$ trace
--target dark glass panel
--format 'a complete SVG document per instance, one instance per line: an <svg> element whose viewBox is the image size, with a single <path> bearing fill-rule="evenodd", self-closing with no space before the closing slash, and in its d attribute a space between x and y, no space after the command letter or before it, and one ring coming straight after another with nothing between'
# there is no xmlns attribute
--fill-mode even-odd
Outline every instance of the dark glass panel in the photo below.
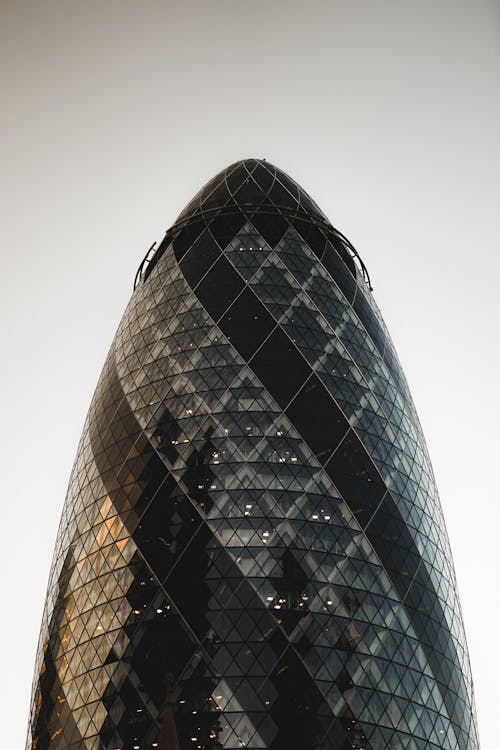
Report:
<svg viewBox="0 0 500 750"><path fill-rule="evenodd" d="M293 220L293 226L301 236L309 247L311 248L317 257L321 259L325 250L326 240L325 235L317 225L309 221L302 220L297 218Z"/></svg>
<svg viewBox="0 0 500 750"><path fill-rule="evenodd" d="M365 530L375 547L384 566L394 581L399 592L404 596L413 578L421 560L420 556L408 528L404 522L391 495L387 493L383 501L369 523Z"/></svg>
<svg viewBox="0 0 500 750"><path fill-rule="evenodd" d="M324 218L321 213L317 206L315 205L313 200L303 191L301 191L300 198L300 207L302 211L311 215L316 216L322 219Z"/></svg>
<svg viewBox="0 0 500 750"><path fill-rule="evenodd" d="M356 286L356 282L351 270L332 247L327 245L322 260L323 264L330 274L348 301L352 303Z"/></svg>
<svg viewBox="0 0 500 750"><path fill-rule="evenodd" d="M139 522L133 534L134 539L155 575L161 581L165 579L170 569L191 539L201 523L200 517L189 501L182 495L173 479L169 478L160 489Z"/></svg>
<svg viewBox="0 0 500 750"><path fill-rule="evenodd" d="M206 617L208 610L208 603L210 592L205 580L206 574L211 564L208 546L213 547L216 543L210 530L206 524L201 524L166 580L165 586L175 605L198 638L204 637L209 627Z"/></svg>
<svg viewBox="0 0 500 750"><path fill-rule="evenodd" d="M351 510L355 515L362 527L366 526L380 502L386 490L385 486L366 450L354 432L350 430L333 456L325 467L332 480L348 503Z"/></svg>
<svg viewBox="0 0 500 750"><path fill-rule="evenodd" d="M210 267L221 254L221 250L208 231L204 231L185 255L180 262L180 267L189 285L194 288Z"/></svg>
<svg viewBox="0 0 500 750"><path fill-rule="evenodd" d="M207 312L212 316L214 320L218 320L221 316L232 303L245 285L241 277L225 257L220 257L219 259L202 280L196 288L196 293Z"/></svg>
<svg viewBox="0 0 500 750"><path fill-rule="evenodd" d="M179 668L179 661L186 663L194 647L179 625L180 616L165 607L159 607L151 618L141 623L134 636L134 645L128 660L130 665L140 680L141 692L154 702L157 708L161 707L165 697L167 678L174 670ZM177 650L173 648L175 642ZM185 658L180 659L181 655Z"/></svg>
<svg viewBox="0 0 500 750"><path fill-rule="evenodd" d="M206 190L201 198L201 209L203 212L221 208L227 204L230 201L231 197L225 180L222 180L218 186L212 191Z"/></svg>
<svg viewBox="0 0 500 750"><path fill-rule="evenodd" d="M214 732L219 716L215 709L215 705L211 697L218 682L214 678L209 667L206 652L198 649L189 666L177 681L178 698L175 715L179 745L182 750L200 747L204 750L211 750ZM172 746L171 737L167 735L164 742L160 744L160 750L164 747L168 750Z"/></svg>
<svg viewBox="0 0 500 750"><path fill-rule="evenodd" d="M279 328L273 332L264 345L251 360L250 365L258 377L273 397L282 408L286 405L302 385L311 372L310 368L291 341Z"/></svg>
<svg viewBox="0 0 500 750"><path fill-rule="evenodd" d="M234 213L222 213L211 221L209 225L210 230L213 236L221 248L225 249L244 225L246 220L245 216L240 211L238 205L231 199L231 208L234 209Z"/></svg>
<svg viewBox="0 0 500 750"><path fill-rule="evenodd" d="M279 181L275 180L269 192L269 197L276 206L280 208L287 208L293 211L298 209L298 200L291 195Z"/></svg>
<svg viewBox="0 0 500 750"><path fill-rule="evenodd" d="M349 428L349 424L343 414L317 377L314 373L287 409L287 414L320 462L324 463L337 447L340 441Z"/></svg>
<svg viewBox="0 0 500 750"><path fill-rule="evenodd" d="M278 177L280 182L286 189L291 195L294 199L297 204L299 201L299 194L303 192L299 186L283 172L280 172Z"/></svg>
<svg viewBox="0 0 500 750"><path fill-rule="evenodd" d="M257 182L264 194L268 195L267 194L274 180L274 175L262 164L258 163L252 173L252 176L256 182Z"/></svg>
<svg viewBox="0 0 500 750"><path fill-rule="evenodd" d="M276 322L259 301L254 293L248 287L240 295L219 321L219 326L243 357L247 360L253 355L276 324Z"/></svg>
<svg viewBox="0 0 500 750"><path fill-rule="evenodd" d="M120 747L124 750L131 750L135 747L142 745L150 727L151 719L144 710L144 703L137 687L127 676L117 690L110 680L106 696L106 701L110 706L110 712L116 717L114 723L116 731L120 738ZM127 710L119 709L127 706ZM112 698L116 699L111 702Z"/></svg>
<svg viewBox="0 0 500 750"><path fill-rule="evenodd" d="M333 232L329 232L328 239L331 244L335 249L340 257L344 262L353 276L356 277L356 267L354 261L345 244L341 237L340 237Z"/></svg>
<svg viewBox="0 0 500 750"><path fill-rule="evenodd" d="M224 173L219 173L206 184L194 197L178 217L178 222L201 211L201 204L208 199L213 192L215 196L219 195L223 201L220 205L222 205L227 194L227 189L225 185ZM217 192L217 189L221 190L223 192Z"/></svg>
<svg viewBox="0 0 500 750"><path fill-rule="evenodd" d="M132 582L126 593L127 599L131 607L132 611L127 622L126 629L130 636L135 629L138 621L137 615L140 621L143 617L150 614L152 604L157 596L159 591L159 584L157 580L139 552L136 550L129 565L129 569L133 576Z"/></svg>
<svg viewBox="0 0 500 750"><path fill-rule="evenodd" d="M247 204L252 206L261 204L266 196L264 194L259 186L252 178L248 177L243 184L238 190L234 197L234 198L238 205L244 208Z"/></svg>
<svg viewBox="0 0 500 750"><path fill-rule="evenodd" d="M178 262L182 259L184 255L199 236L205 227L205 222L201 220L194 220L189 222L186 226L177 233L172 241L175 256Z"/></svg>
<svg viewBox="0 0 500 750"><path fill-rule="evenodd" d="M315 747L312 743L317 735L322 733L322 728L318 718L318 714L332 715L313 679L295 650L290 646L281 657L272 674L272 681L278 693L277 698L271 709L271 715L278 727L279 732L272 746L274 750L290 750L290 748L306 748Z"/></svg>
<svg viewBox="0 0 500 750"><path fill-rule="evenodd" d="M276 213L267 213L265 210L248 215L250 220L258 232L273 249L282 238L284 233L289 227L288 221L283 217Z"/></svg>
<svg viewBox="0 0 500 750"><path fill-rule="evenodd" d="M234 196L235 193L241 186L248 177L248 171L244 163L236 167L226 178L227 184L232 195Z"/></svg>

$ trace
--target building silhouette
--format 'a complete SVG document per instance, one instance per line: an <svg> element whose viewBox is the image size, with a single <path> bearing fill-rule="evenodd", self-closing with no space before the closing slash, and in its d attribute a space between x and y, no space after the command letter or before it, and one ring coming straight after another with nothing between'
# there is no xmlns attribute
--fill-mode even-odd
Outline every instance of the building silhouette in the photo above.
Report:
<svg viewBox="0 0 500 750"><path fill-rule="evenodd" d="M373 297L367 271L353 247L295 181L265 161L245 160L226 168L197 194L159 245L150 249L135 278L135 289L110 350L89 411L73 469L56 545L38 649L27 748L39 750L229 749L323 750L477 750L478 745L470 671L450 550L428 454L405 378Z"/></svg>

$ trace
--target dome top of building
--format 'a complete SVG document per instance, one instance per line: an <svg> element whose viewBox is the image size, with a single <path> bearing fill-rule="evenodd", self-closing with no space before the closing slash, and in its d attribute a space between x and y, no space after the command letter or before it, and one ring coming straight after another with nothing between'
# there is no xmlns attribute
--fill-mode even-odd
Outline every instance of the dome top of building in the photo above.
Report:
<svg viewBox="0 0 500 750"><path fill-rule="evenodd" d="M202 215L209 215L214 212L237 210L268 209L282 213L305 214L311 219L329 224L328 219L304 189L284 172L265 160L252 158L238 161L221 171L206 184L195 196L177 218L177 223Z"/></svg>
<svg viewBox="0 0 500 750"><path fill-rule="evenodd" d="M238 222L249 221L273 248L287 229L292 228L310 243L318 257L322 258L326 250L335 252L342 258L353 277L359 272L371 291L372 289L368 273L364 264L352 244L339 230L334 227L315 202L302 187L284 172L264 159L251 159L239 160L221 171L206 184L187 205L167 232L159 246L155 243L150 247L140 265L134 280L134 287L149 275L170 242L174 241L177 253L207 226L221 247L234 236Z"/></svg>

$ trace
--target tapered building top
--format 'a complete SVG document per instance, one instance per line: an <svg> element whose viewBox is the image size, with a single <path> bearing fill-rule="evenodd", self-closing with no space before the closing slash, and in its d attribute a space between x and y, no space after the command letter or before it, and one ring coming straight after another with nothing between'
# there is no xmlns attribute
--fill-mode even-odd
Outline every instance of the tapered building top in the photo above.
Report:
<svg viewBox="0 0 500 750"><path fill-rule="evenodd" d="M72 474L56 546L38 652L27 748L31 750L171 750L256 749L300 750L478 750L471 678L451 555L430 461L408 387L371 291L368 274L355 249L293 180L265 161L249 159L233 164L210 181L187 206L160 244L152 248L137 270L134 292L115 337L89 411Z"/></svg>
<svg viewBox="0 0 500 750"><path fill-rule="evenodd" d="M354 277L357 269L371 290L370 279L365 265L348 239L335 229L306 191L281 170L264 160L247 159L232 164L209 181L196 195L181 213L162 244L163 249L181 228L186 228L185 236L193 236L195 232L189 230L190 225L196 228L211 222L222 242L231 237L242 215L249 217L254 225L272 243L282 236L287 226L287 221L293 221L295 226L301 226L303 235L315 244L316 252L322 254L330 248L324 241L324 237L328 237L330 245L343 260ZM136 283L147 267L150 260L158 261L161 255L154 244L146 256L136 276Z"/></svg>
<svg viewBox="0 0 500 750"><path fill-rule="evenodd" d="M308 194L293 180L281 170L264 160L247 159L235 163L220 172L203 187L181 213L177 221L188 219L212 211L231 211L258 207L263 211L267 209L303 214L309 219L329 224L328 219Z"/></svg>

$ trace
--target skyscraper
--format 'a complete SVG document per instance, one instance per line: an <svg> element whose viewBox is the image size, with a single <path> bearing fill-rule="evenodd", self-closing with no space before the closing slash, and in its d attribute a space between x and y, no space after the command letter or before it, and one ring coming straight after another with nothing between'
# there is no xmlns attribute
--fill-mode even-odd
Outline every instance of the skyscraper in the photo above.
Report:
<svg viewBox="0 0 500 750"><path fill-rule="evenodd" d="M136 274L134 292L115 337L92 402L76 458L56 544L37 659L28 748L108 750L244 748L278 750L401 750L476 750L478 743L469 666L450 550L428 454L408 388L372 294L368 272L353 247L295 182L265 161L247 160L231 165L208 183L185 209L158 247L152 247Z"/></svg>

